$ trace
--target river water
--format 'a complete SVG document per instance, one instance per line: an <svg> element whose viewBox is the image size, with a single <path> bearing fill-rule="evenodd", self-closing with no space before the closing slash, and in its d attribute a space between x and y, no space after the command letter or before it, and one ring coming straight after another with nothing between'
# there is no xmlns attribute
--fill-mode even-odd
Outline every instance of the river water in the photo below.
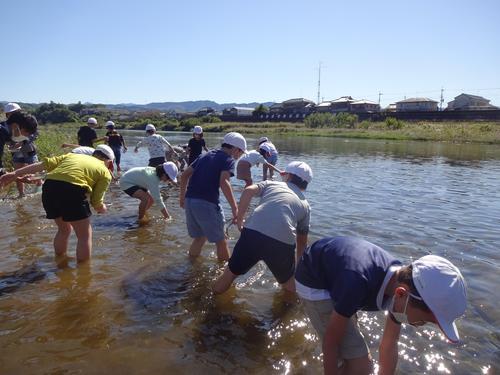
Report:
<svg viewBox="0 0 500 375"><path fill-rule="evenodd" d="M55 264L52 246L55 225L45 218L39 193L20 200L6 199L0 202L2 221L0 243L0 374L91 374L104 373L143 374L199 373L306 374L320 373L322 368L320 344L300 307L288 305L270 273L262 263L238 280L236 286L223 296L214 298L209 291L209 285L223 269L217 261L213 244L205 247L199 260L190 263L186 253L191 240L187 235L183 210L178 207L178 188L166 188L166 204L174 219L169 222L160 221L160 212L152 210L152 221L143 227L136 226L137 203L112 184L106 198L109 208L107 215L93 215L94 247L92 262L76 267L73 238L67 264ZM499 257L500 243L500 150L499 146L275 136L272 140L280 151L279 167L293 160L307 161L313 169L314 178L306 193L312 208L310 242L325 236L340 235L360 236L379 245L407 262L429 253L445 256L461 269L468 283L469 306L465 316L458 324L464 342L458 346L448 345L436 326L403 327L399 348L398 374L493 374L500 361ZM376 358L384 320L383 313L360 314L363 331ZM123 155L123 169L147 164L148 152L142 148L137 155L130 151ZM168 133L167 138L174 144L188 142L189 133ZM218 146L222 135L205 135L209 148ZM131 146L143 133L127 132L126 139ZM241 193L243 185L234 179L233 184L237 196ZM231 249L238 231L231 229ZM262 171L254 169L254 177L259 180ZM248 137L249 145L256 145L256 138ZM224 202L227 217L231 212Z"/></svg>

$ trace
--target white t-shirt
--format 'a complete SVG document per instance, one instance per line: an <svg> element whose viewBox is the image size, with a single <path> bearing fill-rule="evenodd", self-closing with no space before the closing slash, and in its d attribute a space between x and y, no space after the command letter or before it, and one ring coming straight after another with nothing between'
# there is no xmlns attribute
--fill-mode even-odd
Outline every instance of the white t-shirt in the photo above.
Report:
<svg viewBox="0 0 500 375"><path fill-rule="evenodd" d="M266 162L265 158L257 151L253 150L253 151L248 152L248 154L242 156L239 160L249 162L252 167L258 163L262 163Z"/></svg>
<svg viewBox="0 0 500 375"><path fill-rule="evenodd" d="M162 136L158 134L153 134L144 138L142 141L138 142L136 147L138 148L144 145L148 147L148 150L151 158L165 157L165 151L172 148L169 142Z"/></svg>

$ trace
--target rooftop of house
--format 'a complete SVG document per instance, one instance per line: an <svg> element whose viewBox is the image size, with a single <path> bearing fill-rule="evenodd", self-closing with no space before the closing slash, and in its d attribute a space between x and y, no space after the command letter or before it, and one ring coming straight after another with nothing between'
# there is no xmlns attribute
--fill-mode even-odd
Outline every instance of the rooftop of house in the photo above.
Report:
<svg viewBox="0 0 500 375"><path fill-rule="evenodd" d="M428 98L422 97L417 97L413 98L409 98L395 103L415 103L424 102L428 102L439 103L436 101Z"/></svg>

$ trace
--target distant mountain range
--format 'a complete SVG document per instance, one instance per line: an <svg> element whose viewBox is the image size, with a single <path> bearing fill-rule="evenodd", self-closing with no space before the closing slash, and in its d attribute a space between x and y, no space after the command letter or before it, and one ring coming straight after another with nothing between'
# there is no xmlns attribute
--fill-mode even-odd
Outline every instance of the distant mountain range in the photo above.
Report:
<svg viewBox="0 0 500 375"><path fill-rule="evenodd" d="M268 107L275 103L271 102L259 103L255 102L249 103L227 103L221 104L208 100L200 100L198 101L170 102L164 102L144 104L144 105L130 103L118 104L109 104L105 107L112 109L120 109L132 111L141 111L154 110L165 111L188 112L195 112L205 107L210 107L217 111L221 111L225 108L236 107L249 107L254 108L262 104Z"/></svg>

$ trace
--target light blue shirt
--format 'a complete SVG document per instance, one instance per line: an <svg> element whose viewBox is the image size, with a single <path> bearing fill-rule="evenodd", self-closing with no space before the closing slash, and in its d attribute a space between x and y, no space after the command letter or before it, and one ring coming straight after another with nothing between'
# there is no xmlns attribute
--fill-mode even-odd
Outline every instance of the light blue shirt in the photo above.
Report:
<svg viewBox="0 0 500 375"><path fill-rule="evenodd" d="M166 207L160 193L160 186L159 188L160 180L156 174L156 168L152 167L136 167L130 169L121 176L119 181L121 190L126 190L134 186L138 186L147 189L153 198L156 204L166 210Z"/></svg>

